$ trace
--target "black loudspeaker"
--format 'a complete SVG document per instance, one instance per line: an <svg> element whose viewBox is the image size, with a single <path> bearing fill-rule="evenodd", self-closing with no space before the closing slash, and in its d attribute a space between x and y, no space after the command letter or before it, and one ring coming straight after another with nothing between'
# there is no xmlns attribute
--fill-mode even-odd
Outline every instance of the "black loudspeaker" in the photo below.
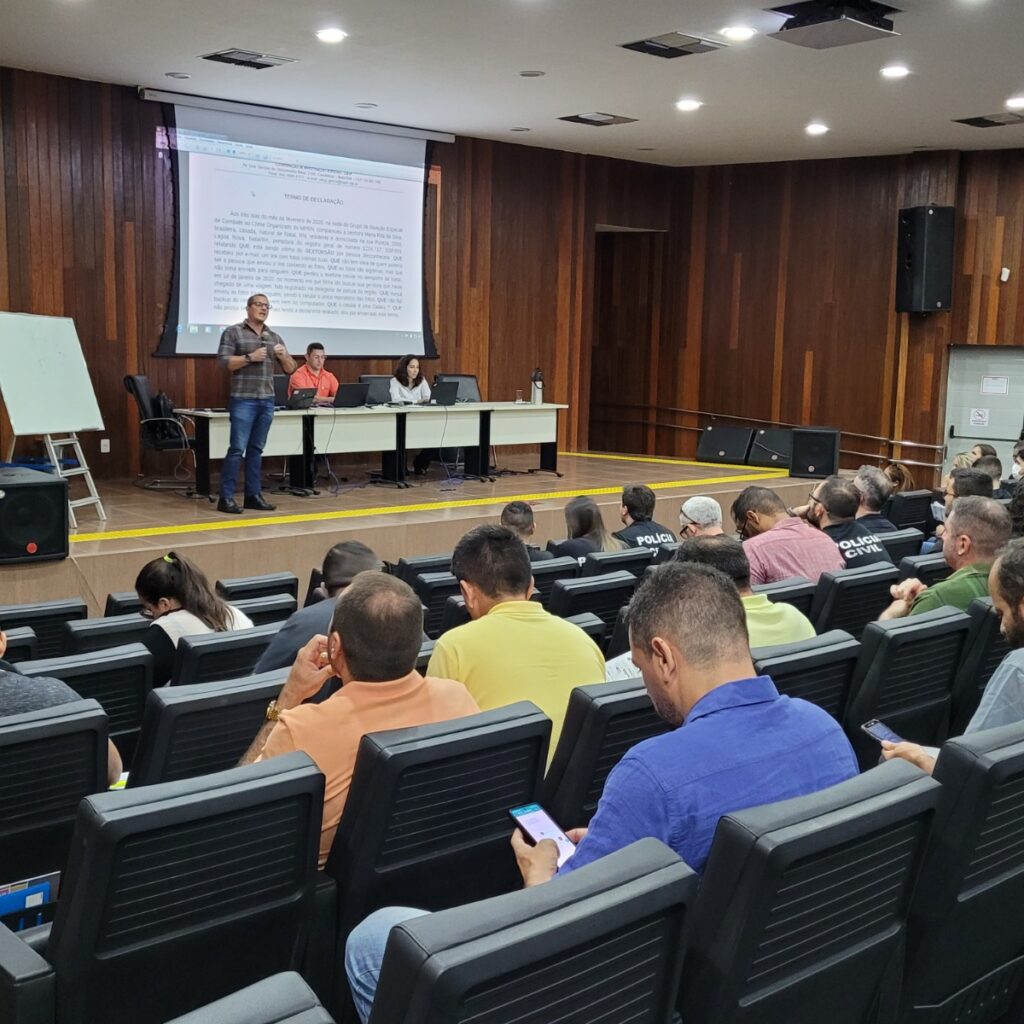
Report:
<svg viewBox="0 0 1024 1024"><path fill-rule="evenodd" d="M918 312L949 311L952 302L955 211L953 207L922 206L899 210L896 295L895 306L897 312Z"/></svg>
<svg viewBox="0 0 1024 1024"><path fill-rule="evenodd" d="M755 432L747 463L752 466L778 468L789 468L792 450L792 433L789 429L777 428L761 428Z"/></svg>
<svg viewBox="0 0 1024 1024"><path fill-rule="evenodd" d="M68 485L65 479L35 470L18 468L0 469L0 564L62 559L68 557Z"/></svg>
<svg viewBox="0 0 1024 1024"><path fill-rule="evenodd" d="M839 430L815 428L793 428L792 433L792 449L790 471L790 476L805 478L823 478L837 473L839 460L840 436Z"/></svg>
<svg viewBox="0 0 1024 1024"><path fill-rule="evenodd" d="M750 427L710 426L705 428L697 447L697 460L718 463L745 464L749 452L754 432Z"/></svg>

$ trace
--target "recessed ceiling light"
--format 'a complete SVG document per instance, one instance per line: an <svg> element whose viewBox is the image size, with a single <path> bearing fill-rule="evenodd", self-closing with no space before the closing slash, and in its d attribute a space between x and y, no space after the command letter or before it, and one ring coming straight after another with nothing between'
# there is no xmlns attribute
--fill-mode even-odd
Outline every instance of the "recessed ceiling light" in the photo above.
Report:
<svg viewBox="0 0 1024 1024"><path fill-rule="evenodd" d="M178 80L185 80L191 78L191 74L183 72L167 72L164 76Z"/></svg>
<svg viewBox="0 0 1024 1024"><path fill-rule="evenodd" d="M377 108L378 104L371 102L359 102L354 104L355 107L362 109L373 109Z"/></svg>
<svg viewBox="0 0 1024 1024"><path fill-rule="evenodd" d="M509 129L510 131L515 132L528 132L531 130L529 127L517 126Z"/></svg>
<svg viewBox="0 0 1024 1024"><path fill-rule="evenodd" d="M805 131L808 135L817 136L824 135L829 131L829 127L824 123L816 121L812 121L805 126Z"/></svg>
<svg viewBox="0 0 1024 1024"><path fill-rule="evenodd" d="M1024 95L1018 95L1009 98L1006 102L1006 107L1011 110L1017 110L1024 109Z"/></svg>
<svg viewBox="0 0 1024 1024"><path fill-rule="evenodd" d="M316 36L321 42L328 43L338 43L346 38L347 33L339 28L332 27L322 29L316 32Z"/></svg>
<svg viewBox="0 0 1024 1024"><path fill-rule="evenodd" d="M676 109L683 112L690 112L698 110L703 106L703 102L694 98L682 98L675 103Z"/></svg>
<svg viewBox="0 0 1024 1024"><path fill-rule="evenodd" d="M901 79L909 75L910 71L907 66L900 64L891 64L880 69L880 74L887 79Z"/></svg>
<svg viewBox="0 0 1024 1024"><path fill-rule="evenodd" d="M756 33L754 29L744 25L732 25L722 29L720 33L723 37L735 42L742 42L747 41L753 37Z"/></svg>
<svg viewBox="0 0 1024 1024"><path fill-rule="evenodd" d="M519 76L526 78L534 78L543 77L546 73L540 70L524 70L519 72Z"/></svg>

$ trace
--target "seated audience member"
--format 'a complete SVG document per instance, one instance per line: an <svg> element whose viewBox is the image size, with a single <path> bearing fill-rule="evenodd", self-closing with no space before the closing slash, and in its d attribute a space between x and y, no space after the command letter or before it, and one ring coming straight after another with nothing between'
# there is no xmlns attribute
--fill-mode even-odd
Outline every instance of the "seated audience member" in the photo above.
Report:
<svg viewBox="0 0 1024 1024"><path fill-rule="evenodd" d="M0 630L0 718L28 713L83 700L81 696L59 679L47 677L27 677L17 673L17 668L4 660L8 642L6 634ZM122 771L122 763L118 750L112 741L108 740L107 780L109 786L117 782Z"/></svg>
<svg viewBox="0 0 1024 1024"><path fill-rule="evenodd" d="M1019 441L1015 443L1012 452L1012 463L1010 481L1015 485L1024 474L1024 441Z"/></svg>
<svg viewBox="0 0 1024 1024"><path fill-rule="evenodd" d="M176 648L181 637L252 628L253 623L245 614L222 599L210 585L204 573L188 558L173 551L146 564L137 576L135 589L143 607L142 614L154 620L141 639L154 657L154 686L162 686L169 681L173 672Z"/></svg>
<svg viewBox="0 0 1024 1024"><path fill-rule="evenodd" d="M623 529L613 535L631 547L643 547L657 549L661 544L674 542L676 538L673 532L653 520L656 504L656 496L651 488L642 484L630 484L623 487L620 512L621 521L625 524Z"/></svg>
<svg viewBox="0 0 1024 1024"><path fill-rule="evenodd" d="M362 736L374 732L436 723L476 713L480 709L461 683L446 679L424 678L415 669L422 638L423 614L421 603L407 583L382 573L367 572L358 575L336 601L328 636L316 635L302 648L277 699L268 705L265 723L240 763L247 764L299 750L309 754L326 778L319 864L323 868L345 805ZM333 674L342 681L342 688L321 704L302 704L319 691Z"/></svg>
<svg viewBox="0 0 1024 1024"><path fill-rule="evenodd" d="M944 506L942 513L947 520L954 502L961 497L975 496L992 498L992 479L986 472L969 467L955 467L944 481ZM939 550L946 526L944 522L937 525L934 537L922 543L921 554L927 554Z"/></svg>
<svg viewBox="0 0 1024 1024"><path fill-rule="evenodd" d="M874 466L862 466L855 477L853 482L860 496L859 506L856 514L857 522L875 533L895 532L897 528L881 511L892 494L892 486L885 474Z"/></svg>
<svg viewBox="0 0 1024 1024"><path fill-rule="evenodd" d="M882 471L890 482L893 494L916 489L916 484L912 473L904 464L897 462L891 462L882 467Z"/></svg>
<svg viewBox="0 0 1024 1024"><path fill-rule="evenodd" d="M531 562L549 560L554 558L553 554L531 543L535 530L534 514L531 506L523 501L514 501L507 504L502 511L500 519L500 525L510 530L520 538L526 547Z"/></svg>
<svg viewBox="0 0 1024 1024"><path fill-rule="evenodd" d="M694 496L683 502L680 509L679 521L681 537L710 536L723 535L723 516L721 506L716 499L706 496Z"/></svg>
<svg viewBox="0 0 1024 1024"><path fill-rule="evenodd" d="M1011 519L1012 536L1016 538L1024 536L1024 486L1017 486L1014 491L1009 503L1006 507L1010 515Z"/></svg>
<svg viewBox="0 0 1024 1024"><path fill-rule="evenodd" d="M306 363L294 371L289 378L288 393L289 398L296 389L316 388L315 399L316 404L330 404L338 391L339 381L332 373L324 368L326 356L324 346L319 342L312 342L306 348Z"/></svg>
<svg viewBox="0 0 1024 1024"><path fill-rule="evenodd" d="M719 819L734 811L816 792L858 775L858 765L839 724L815 704L779 695L770 678L754 676L742 604L730 579L710 566L674 563L660 567L639 585L630 608L630 643L653 706L673 730L633 746L610 772L590 827L569 833L578 846L574 855L558 870L556 845L547 839L532 847L515 831L512 843L526 887L538 885L591 863L650 835L668 845L693 869L702 874ZM368 1019L390 927L423 912L391 906L372 914L354 930L346 946L346 970L362 1021Z"/></svg>
<svg viewBox="0 0 1024 1024"><path fill-rule="evenodd" d="M325 555L322 567L323 582L320 587L323 599L306 607L296 610L281 627L254 667L254 672L258 673L291 666L301 648L314 636L328 632L334 609L335 600L359 573L381 571L381 561L369 547L359 541L344 541L333 546Z"/></svg>
<svg viewBox="0 0 1024 1024"><path fill-rule="evenodd" d="M994 456L983 456L976 460L972 468L977 471L983 472L989 475L992 481L992 498L998 500L1004 500L1010 498L1012 494L1012 490L1003 486L1002 475L1003 470L1001 461L998 457Z"/></svg>
<svg viewBox="0 0 1024 1024"><path fill-rule="evenodd" d="M762 584L797 576L816 582L823 572L841 569L846 563L838 547L832 539L797 516L790 516L784 503L777 493L766 487L750 485L741 492L731 507L731 513L751 567L751 584Z"/></svg>
<svg viewBox="0 0 1024 1024"><path fill-rule="evenodd" d="M986 685L980 704L965 729L964 735L1024 721L1024 610L1024 541L1016 540L1011 542L992 566L988 582L993 605L1001 620L1001 631L1011 648ZM931 773L937 760L933 752L917 744L905 741L900 743L882 743L884 758L900 757Z"/></svg>
<svg viewBox="0 0 1024 1024"><path fill-rule="evenodd" d="M970 496L956 499L948 517L941 547L947 564L955 571L944 580L929 586L916 579L902 580L891 588L893 602L879 618L888 619L927 612L942 606L951 606L965 611L975 598L987 596L989 571L992 563L1011 536L1011 522L1008 510L990 498Z"/></svg>
<svg viewBox="0 0 1024 1024"><path fill-rule="evenodd" d="M590 552L621 550L626 546L610 534L605 527L599 508L590 496L581 495L570 500L565 506L564 513L569 538L560 542L548 542L547 549L557 557L566 556L575 557L581 565Z"/></svg>
<svg viewBox="0 0 1024 1024"><path fill-rule="evenodd" d="M986 443L978 443L972 447L969 454L971 459L971 465L976 464L977 460L983 457L993 457L997 456L997 451L993 446Z"/></svg>
<svg viewBox="0 0 1024 1024"><path fill-rule="evenodd" d="M533 702L553 721L549 757L556 748L571 690L577 686L605 681L604 658L595 643L580 628L547 612L539 603L529 600L533 587L530 562L523 543L513 532L500 526L482 525L466 533L454 548L451 570L457 579L472 621L444 633L436 642L427 673L463 682L483 711L525 700Z"/></svg>
<svg viewBox="0 0 1024 1024"><path fill-rule="evenodd" d="M860 502L860 494L853 481L839 476L831 476L816 483L812 490L807 511L807 521L817 527L838 545L847 567L853 567L880 562L891 563L891 558L875 533L855 518Z"/></svg>

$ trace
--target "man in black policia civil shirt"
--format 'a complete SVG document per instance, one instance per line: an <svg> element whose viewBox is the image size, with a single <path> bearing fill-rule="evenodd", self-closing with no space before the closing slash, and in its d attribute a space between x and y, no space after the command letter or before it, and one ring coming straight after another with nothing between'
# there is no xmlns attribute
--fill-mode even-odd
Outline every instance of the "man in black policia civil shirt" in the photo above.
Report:
<svg viewBox="0 0 1024 1024"><path fill-rule="evenodd" d="M244 508L271 512L275 508L262 497L261 458L274 414L274 393L273 380L275 363L279 363L285 373L291 374L297 368L280 336L265 325L271 307L267 296L257 293L247 299L247 315L245 320L224 330L219 343L218 361L232 373L229 405L230 425L229 447L221 468L219 512L237 514L242 511L234 500L239 469L244 455Z"/></svg>
<svg viewBox="0 0 1024 1024"><path fill-rule="evenodd" d="M853 481L837 476L831 476L818 483L812 490L806 512L807 521L820 529L836 543L848 567L852 567L877 562L891 562L889 555L876 534L869 528L863 525L855 518L860 502L860 494Z"/></svg>
<svg viewBox="0 0 1024 1024"><path fill-rule="evenodd" d="M656 549L662 544L674 542L676 538L673 532L653 521L656 502L655 494L651 488L642 484L627 484L623 489L621 502L620 517L625 527L613 535L631 547L645 547Z"/></svg>

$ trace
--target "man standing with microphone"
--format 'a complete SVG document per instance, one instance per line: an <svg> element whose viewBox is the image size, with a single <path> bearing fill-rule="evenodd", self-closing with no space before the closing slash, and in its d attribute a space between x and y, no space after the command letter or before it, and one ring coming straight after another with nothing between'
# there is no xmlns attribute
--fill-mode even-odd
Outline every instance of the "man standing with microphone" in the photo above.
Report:
<svg viewBox="0 0 1024 1024"><path fill-rule="evenodd" d="M222 466L218 511L238 515L242 510L234 499L239 470L244 453L244 508L272 512L275 506L267 502L262 495L261 458L274 413L274 362L279 362L284 372L291 374L297 368L280 336L265 326L271 306L267 296L257 292L247 300L246 320L223 330L219 344L218 361L232 373L229 405L230 427L229 447Z"/></svg>

